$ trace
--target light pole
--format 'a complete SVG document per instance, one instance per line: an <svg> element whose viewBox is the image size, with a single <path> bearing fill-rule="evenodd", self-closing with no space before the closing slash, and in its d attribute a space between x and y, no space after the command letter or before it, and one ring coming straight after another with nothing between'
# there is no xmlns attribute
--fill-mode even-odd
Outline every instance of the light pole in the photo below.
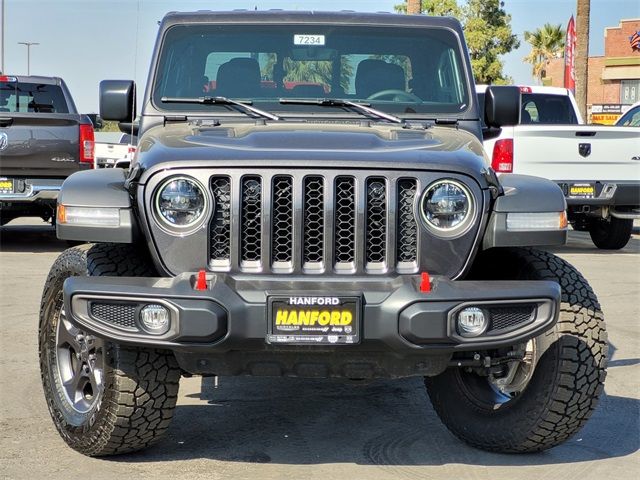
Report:
<svg viewBox="0 0 640 480"><path fill-rule="evenodd" d="M38 45L40 44L36 42L18 42L18 44L26 45L27 49L27 76L31 75L30 74L30 50L31 46Z"/></svg>
<svg viewBox="0 0 640 480"><path fill-rule="evenodd" d="M5 7L4 0L0 0L0 14L1 18L0 25L0 73L4 73L4 67L5 59L4 61L5 39Z"/></svg>

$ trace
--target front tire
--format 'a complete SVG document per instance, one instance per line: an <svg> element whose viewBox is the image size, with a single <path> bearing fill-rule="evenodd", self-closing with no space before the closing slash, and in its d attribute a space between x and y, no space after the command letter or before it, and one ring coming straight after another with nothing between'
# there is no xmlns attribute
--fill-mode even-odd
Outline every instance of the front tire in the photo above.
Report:
<svg viewBox="0 0 640 480"><path fill-rule="evenodd" d="M594 244L600 249L615 250L621 249L625 247L629 241L631 237L633 226L633 220L627 219L620 219L612 216L609 220L599 219L592 222L589 228L589 233Z"/></svg>
<svg viewBox="0 0 640 480"><path fill-rule="evenodd" d="M177 399L180 371L173 355L169 352L154 349L125 347L105 341L80 330L71 324L64 309L62 288L64 280L71 276L143 276L152 274L148 259L127 245L107 244L87 244L65 250L53 265L45 284L40 312L39 345L41 376L46 400L51 416L58 431L67 444L75 450L90 457L125 453L142 449L158 441L169 426Z"/></svg>
<svg viewBox="0 0 640 480"><path fill-rule="evenodd" d="M460 368L450 368L441 375L425 380L428 393L436 412L450 431L466 443L484 450L499 452L537 452L553 447L563 442L580 430L592 413L603 390L608 346L603 316L595 294L587 282L573 266L550 253L529 249L495 249L479 257L473 274L476 279L507 280L550 280L559 282L562 292L559 320L555 327L531 341L537 361L532 362L533 372L521 391L509 396L495 388L487 378Z"/></svg>

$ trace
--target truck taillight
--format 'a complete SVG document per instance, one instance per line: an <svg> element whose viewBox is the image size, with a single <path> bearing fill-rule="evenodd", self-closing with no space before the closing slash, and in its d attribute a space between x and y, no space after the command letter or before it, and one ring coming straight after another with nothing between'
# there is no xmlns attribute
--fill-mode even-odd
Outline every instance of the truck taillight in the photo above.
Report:
<svg viewBox="0 0 640 480"><path fill-rule="evenodd" d="M128 153L130 154L134 154L136 151L136 147L134 146L129 146L128 149Z"/></svg>
<svg viewBox="0 0 640 480"><path fill-rule="evenodd" d="M95 144L94 137L94 130L92 125L82 124L80 126L79 159L81 163L91 163L93 169L94 165L94 148Z"/></svg>
<svg viewBox="0 0 640 480"><path fill-rule="evenodd" d="M494 145L492 159L492 168L499 173L513 173L513 139L499 139Z"/></svg>

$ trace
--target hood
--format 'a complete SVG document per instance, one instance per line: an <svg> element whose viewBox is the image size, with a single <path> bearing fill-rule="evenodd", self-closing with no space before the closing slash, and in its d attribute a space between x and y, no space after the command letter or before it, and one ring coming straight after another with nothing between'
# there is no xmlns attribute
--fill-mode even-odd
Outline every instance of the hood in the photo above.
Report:
<svg viewBox="0 0 640 480"><path fill-rule="evenodd" d="M146 131L139 143L137 161L141 169L150 173L158 168L211 167L231 165L252 167L279 166L288 168L325 166L329 168L362 168L439 170L460 172L476 177L481 176L486 165L482 145L476 137L469 132L451 127L433 127L426 129L407 129L395 125L362 123L358 124L295 123L289 122L260 124L218 125L203 120L154 127Z"/></svg>

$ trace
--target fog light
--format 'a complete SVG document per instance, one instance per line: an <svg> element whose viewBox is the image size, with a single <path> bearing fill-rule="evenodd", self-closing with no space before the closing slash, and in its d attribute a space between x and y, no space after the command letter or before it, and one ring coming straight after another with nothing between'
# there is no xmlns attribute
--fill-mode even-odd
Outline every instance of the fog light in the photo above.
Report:
<svg viewBox="0 0 640 480"><path fill-rule="evenodd" d="M459 311L457 321L458 331L462 336L469 337L474 337L480 335L486 331L488 324L487 318L482 310L476 307L469 307Z"/></svg>
<svg viewBox="0 0 640 480"><path fill-rule="evenodd" d="M155 304L144 306L140 312L140 320L144 328L150 333L158 335L164 334L169 330L170 322L170 314L167 308L161 305Z"/></svg>

